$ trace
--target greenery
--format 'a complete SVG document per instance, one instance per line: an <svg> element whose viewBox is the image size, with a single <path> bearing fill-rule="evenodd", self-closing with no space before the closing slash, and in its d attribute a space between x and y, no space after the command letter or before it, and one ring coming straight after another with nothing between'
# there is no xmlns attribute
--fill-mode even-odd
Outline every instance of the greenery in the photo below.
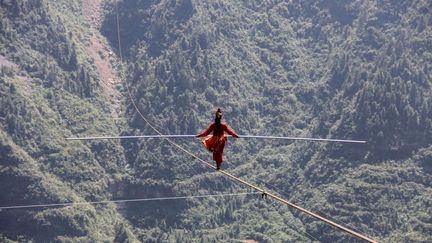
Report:
<svg viewBox="0 0 432 243"><path fill-rule="evenodd" d="M0 153L1 206L106 200L119 193L115 190L126 175L125 168L126 164L121 145L113 142L75 143L68 142L63 138L75 135L105 133L117 134L118 130L106 108L107 98L101 95L98 78L93 66L83 55L84 44L65 27L70 19L56 6L57 2L37 1L1 1L1 9L2 19L0 41L2 56L12 64L3 66L0 81ZM62 208L48 208L0 210L0 240L5 241L34 241L38 242L59 241L112 241L118 235L128 239L129 225L121 220L121 216L114 205L103 206L73 206ZM88 35L81 24L81 35Z"/></svg>
<svg viewBox="0 0 432 243"><path fill-rule="evenodd" d="M430 39L432 28L431 6L427 0L407 1L374 0L366 1L307 0L303 1L151 0L118 1L120 32L123 53L122 76L144 116L164 134L196 134L212 122L216 106L223 108L225 121L239 134L278 135L368 140L366 145L242 139L228 141L222 168L325 217L329 218L381 242L430 242L432 227L432 143L432 79L431 75L432 51ZM106 95L94 60L86 53L93 32L81 12L81 1L22 0L1 2L0 51L0 206L117 199L198 195L244 191L248 189L212 171L162 140L143 140L68 142L63 139L70 136L155 134L154 130L140 117L130 99L123 103L119 122L114 122L109 107L111 97ZM7 242L33 241L40 242L238 242L248 239L263 242L357 242L357 239L306 215L271 200L250 196L213 198L30 209L0 210L0 240ZM118 53L115 0L104 1L104 17L98 38L105 38ZM212 158L195 139L175 139L179 144L208 161ZM126 99L128 87L119 87Z"/></svg>

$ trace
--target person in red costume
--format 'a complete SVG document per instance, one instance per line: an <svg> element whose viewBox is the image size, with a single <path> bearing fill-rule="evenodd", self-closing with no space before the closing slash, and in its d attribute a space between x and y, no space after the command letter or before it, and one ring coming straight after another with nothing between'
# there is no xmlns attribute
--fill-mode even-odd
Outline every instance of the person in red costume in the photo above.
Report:
<svg viewBox="0 0 432 243"><path fill-rule="evenodd" d="M225 144L228 138L224 131L236 138L239 138L239 136L227 126L227 124L221 122L222 116L222 112L220 108L218 108L215 115L215 122L211 123L206 130L195 136L198 137L203 137L209 135L213 130L213 136L209 136L201 141L204 145L206 149L213 153L213 159L216 163L216 170L219 170L221 165L222 161L223 152Z"/></svg>

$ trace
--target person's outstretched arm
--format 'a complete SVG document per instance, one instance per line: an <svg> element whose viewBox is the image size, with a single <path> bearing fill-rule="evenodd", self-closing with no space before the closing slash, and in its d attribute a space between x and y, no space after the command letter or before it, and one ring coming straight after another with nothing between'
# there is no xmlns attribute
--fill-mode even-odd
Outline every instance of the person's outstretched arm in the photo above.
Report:
<svg viewBox="0 0 432 243"><path fill-rule="evenodd" d="M206 130L202 132L195 136L197 137L201 137L209 135L214 129L214 123L213 123L211 124L210 124Z"/></svg>
<svg viewBox="0 0 432 243"><path fill-rule="evenodd" d="M239 138L239 136L232 130L227 126L229 125L225 125L223 126L224 130L225 131L229 134L236 138Z"/></svg>

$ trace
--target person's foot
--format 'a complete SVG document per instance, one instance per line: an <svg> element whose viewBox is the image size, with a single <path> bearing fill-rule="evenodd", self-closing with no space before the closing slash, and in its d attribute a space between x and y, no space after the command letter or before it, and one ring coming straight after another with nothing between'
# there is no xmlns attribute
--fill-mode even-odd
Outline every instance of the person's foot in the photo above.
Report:
<svg viewBox="0 0 432 243"><path fill-rule="evenodd" d="M220 167L217 167L216 170L220 170Z"/></svg>

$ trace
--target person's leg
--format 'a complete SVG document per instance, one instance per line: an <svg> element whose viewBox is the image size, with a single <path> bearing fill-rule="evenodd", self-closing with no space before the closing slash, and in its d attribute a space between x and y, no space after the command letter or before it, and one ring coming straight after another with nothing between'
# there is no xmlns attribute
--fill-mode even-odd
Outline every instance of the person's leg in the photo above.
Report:
<svg viewBox="0 0 432 243"><path fill-rule="evenodd" d="M216 163L218 157L217 154L217 153L215 150L213 153L213 159Z"/></svg>
<svg viewBox="0 0 432 243"><path fill-rule="evenodd" d="M216 158L217 170L219 170L221 165L223 161L223 155L224 147L224 143L221 143L218 149L218 152L216 154Z"/></svg>
<svg viewBox="0 0 432 243"><path fill-rule="evenodd" d="M216 152L214 152L213 155L213 159L216 163L216 169L219 170L220 168L220 166L222 162L222 155L220 153Z"/></svg>

